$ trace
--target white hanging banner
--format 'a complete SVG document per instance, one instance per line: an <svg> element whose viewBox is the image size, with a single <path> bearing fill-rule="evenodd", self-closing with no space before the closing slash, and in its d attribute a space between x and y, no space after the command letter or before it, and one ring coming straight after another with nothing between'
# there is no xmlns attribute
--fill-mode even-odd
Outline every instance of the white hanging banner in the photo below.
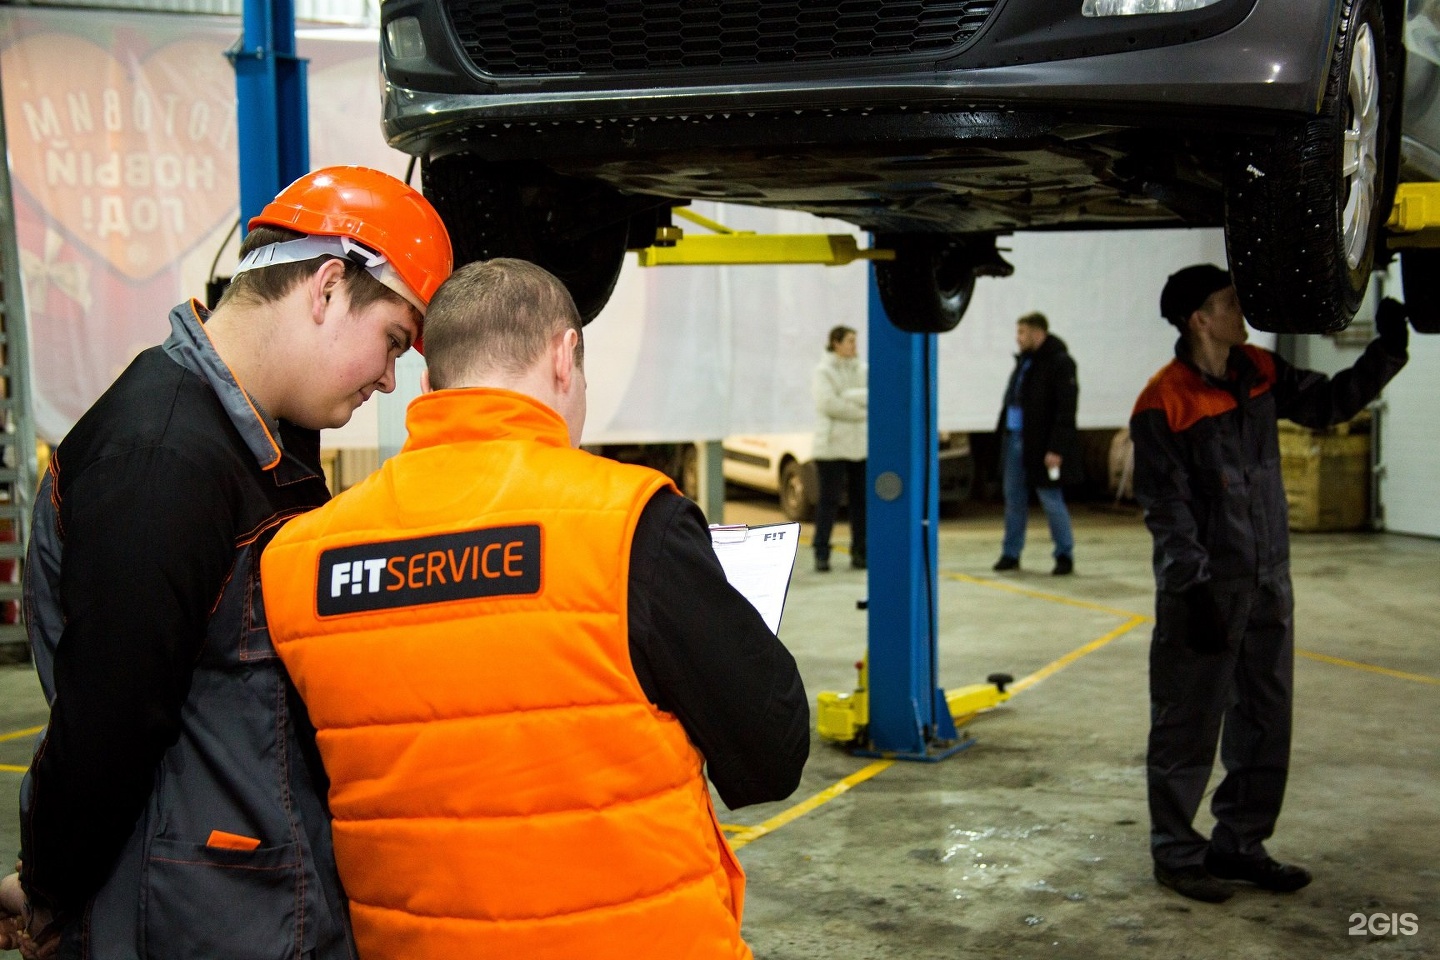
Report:
<svg viewBox="0 0 1440 960"><path fill-rule="evenodd" d="M235 74L224 53L241 32L238 18L8 8L0 12L0 66L17 230L29 323L36 432L56 443L137 353L168 336L168 310L191 296L202 296L211 266L238 214ZM300 31L298 52L309 59L311 164L354 163L403 174L408 158L386 146L380 129L376 34L336 28ZM218 264L223 275L233 266L238 243L232 238ZM374 412L357 423L368 442L374 445Z"/></svg>

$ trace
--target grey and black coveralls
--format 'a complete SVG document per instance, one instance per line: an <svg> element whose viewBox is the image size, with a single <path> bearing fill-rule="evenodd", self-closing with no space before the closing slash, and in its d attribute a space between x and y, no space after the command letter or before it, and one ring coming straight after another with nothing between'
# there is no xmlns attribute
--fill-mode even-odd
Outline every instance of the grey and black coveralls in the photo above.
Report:
<svg viewBox="0 0 1440 960"><path fill-rule="evenodd" d="M345 898L334 865L324 777L306 714L270 641L260 594L258 558L280 523L329 499L319 465L319 434L268 417L236 381L203 330L204 308L193 302L172 310L170 339L141 353L60 443L39 492L26 569L25 598L32 650L51 712L48 727L22 789L23 884L33 900L56 911L62 930L61 957L124 960L203 957L209 960L349 960L354 957Z"/></svg>
<svg viewBox="0 0 1440 960"><path fill-rule="evenodd" d="M1351 369L1330 377L1296 368L1269 351L1249 345L1231 348L1225 381L1203 374L1193 363L1182 338L1174 360L1153 377L1138 400L1131 423L1135 457L1135 489L1153 537L1157 603L1150 662L1151 727L1147 758L1152 853L1157 864L1171 870L1203 863L1208 846L1224 857L1266 857L1263 842L1273 833L1286 785L1290 749L1293 659L1293 599L1289 574L1288 515L1278 450L1277 418L1317 428L1348 420L1372 400L1407 361L1373 341ZM1223 636L1207 636L1190 629L1183 591L1207 583L1226 625ZM1209 842L1192 827L1214 760L1218 742L1226 774L1211 803L1217 824Z"/></svg>

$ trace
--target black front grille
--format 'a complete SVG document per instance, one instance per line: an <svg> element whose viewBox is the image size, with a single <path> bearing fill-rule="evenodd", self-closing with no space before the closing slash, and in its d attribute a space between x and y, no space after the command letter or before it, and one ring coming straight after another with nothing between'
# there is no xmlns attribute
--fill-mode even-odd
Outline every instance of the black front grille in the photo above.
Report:
<svg viewBox="0 0 1440 960"><path fill-rule="evenodd" d="M866 60L919 54L942 55L960 48L982 28L1001 0L827 0L735 0L707 3L690 0L514 0L447 0L448 14L469 58L480 71L499 77L540 76L742 67Z"/></svg>

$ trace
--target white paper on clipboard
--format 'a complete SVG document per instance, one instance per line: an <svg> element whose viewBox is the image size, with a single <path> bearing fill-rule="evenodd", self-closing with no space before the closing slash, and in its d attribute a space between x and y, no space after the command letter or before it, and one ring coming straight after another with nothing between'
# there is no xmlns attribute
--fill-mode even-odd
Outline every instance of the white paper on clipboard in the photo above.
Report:
<svg viewBox="0 0 1440 960"><path fill-rule="evenodd" d="M794 521L749 527L742 525L718 525L710 527L712 545L729 581L759 612L772 633L778 633L786 595L798 548L800 525Z"/></svg>

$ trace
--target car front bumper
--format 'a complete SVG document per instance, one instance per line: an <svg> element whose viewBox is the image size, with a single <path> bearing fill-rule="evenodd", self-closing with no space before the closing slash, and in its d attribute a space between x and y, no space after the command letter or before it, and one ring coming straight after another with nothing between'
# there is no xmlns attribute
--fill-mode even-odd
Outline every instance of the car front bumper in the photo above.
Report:
<svg viewBox="0 0 1440 960"><path fill-rule="evenodd" d="M391 145L416 155L462 149L497 158L547 157L586 127L614 131L605 141L621 149L635 146L635 133L664 120L717 124L761 116L892 113L923 113L961 118L950 134L960 139L972 134L964 116L1042 115L1055 118L1052 125L1093 123L1160 128L1231 124L1278 113L1314 113L1321 98L1335 23L1334 4L1286 0L1230 0L1220 8L1239 21L1209 36L1137 49L1115 50L1115 39L1139 31L1139 22L1186 15L1115 18L1107 42L1073 46L1114 51L1065 57L1071 46L1026 25L1035 20L1034 4L1053 6L1062 0L1009 0L964 54L947 60L864 66L865 70L795 70L789 79L755 71L692 82L669 71L646 78L614 76L497 79L480 74L459 51L453 32L436 5L418 0L388 0L382 12L385 22L406 15L422 17L429 54L424 64L386 58L384 124Z"/></svg>

